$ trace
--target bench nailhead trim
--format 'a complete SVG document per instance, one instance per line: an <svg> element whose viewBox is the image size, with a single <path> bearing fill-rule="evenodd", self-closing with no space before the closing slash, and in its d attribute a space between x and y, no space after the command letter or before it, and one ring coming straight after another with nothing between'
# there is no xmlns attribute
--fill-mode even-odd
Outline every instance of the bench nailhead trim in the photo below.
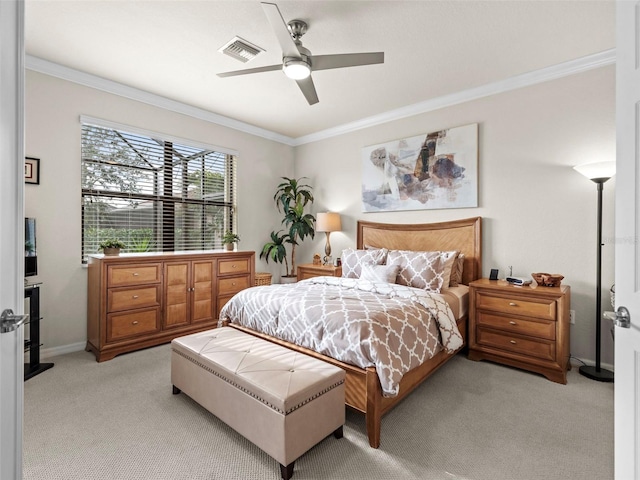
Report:
<svg viewBox="0 0 640 480"><path fill-rule="evenodd" d="M285 416L300 408L306 404L328 392L344 383L344 379L331 385L307 399L292 407L286 411L282 411L281 409L242 386L237 384L236 382L217 372L208 366L188 355L176 349L172 349L172 351L195 364L218 377L236 388L246 393L270 408L275 411Z"/></svg>

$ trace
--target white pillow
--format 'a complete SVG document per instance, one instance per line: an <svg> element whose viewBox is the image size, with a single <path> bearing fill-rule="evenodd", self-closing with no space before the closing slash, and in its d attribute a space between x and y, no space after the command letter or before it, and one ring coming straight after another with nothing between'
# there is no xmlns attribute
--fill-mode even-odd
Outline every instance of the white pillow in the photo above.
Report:
<svg viewBox="0 0 640 480"><path fill-rule="evenodd" d="M360 279L376 282L395 283L400 266L398 265L380 265L362 264L361 270Z"/></svg>

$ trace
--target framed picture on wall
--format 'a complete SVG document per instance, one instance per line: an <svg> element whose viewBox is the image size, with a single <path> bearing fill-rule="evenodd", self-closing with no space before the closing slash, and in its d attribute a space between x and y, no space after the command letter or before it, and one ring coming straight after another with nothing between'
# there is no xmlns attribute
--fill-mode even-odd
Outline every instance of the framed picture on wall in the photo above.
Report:
<svg viewBox="0 0 640 480"><path fill-rule="evenodd" d="M25 168L24 172L25 178L25 183L30 184L40 184L40 159L35 158L31 157L25 157Z"/></svg>
<svg viewBox="0 0 640 480"><path fill-rule="evenodd" d="M478 207L478 123L434 131L415 136L366 147L362 151L363 166L362 175L362 211L366 212Z"/></svg>

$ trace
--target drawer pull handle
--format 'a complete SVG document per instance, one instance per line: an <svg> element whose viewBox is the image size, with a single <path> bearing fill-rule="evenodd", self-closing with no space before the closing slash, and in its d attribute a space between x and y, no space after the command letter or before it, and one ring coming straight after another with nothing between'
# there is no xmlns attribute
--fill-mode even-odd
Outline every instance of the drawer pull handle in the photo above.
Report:
<svg viewBox="0 0 640 480"><path fill-rule="evenodd" d="M518 324L514 321L513 321L508 322L512 325L516 325Z"/></svg>
<svg viewBox="0 0 640 480"><path fill-rule="evenodd" d="M132 325L136 325L140 322L137 321L134 321L133 320Z"/></svg>
<svg viewBox="0 0 640 480"><path fill-rule="evenodd" d="M513 302L510 302L509 305L512 306L517 306L517 303Z"/></svg>
<svg viewBox="0 0 640 480"><path fill-rule="evenodd" d="M139 296L137 295L133 295L132 298L135 299L139 298Z"/></svg>
<svg viewBox="0 0 640 480"><path fill-rule="evenodd" d="M232 282L232 286L236 286L236 283L234 282Z"/></svg>
<svg viewBox="0 0 640 480"><path fill-rule="evenodd" d="M516 344L517 342L514 340L510 340L511 345L512 344Z"/></svg>
<svg viewBox="0 0 640 480"><path fill-rule="evenodd" d="M236 264L232 264L232 268L236 268Z"/></svg>
<svg viewBox="0 0 640 480"><path fill-rule="evenodd" d="M139 273L136 272L131 275L135 276L139 276Z"/></svg>

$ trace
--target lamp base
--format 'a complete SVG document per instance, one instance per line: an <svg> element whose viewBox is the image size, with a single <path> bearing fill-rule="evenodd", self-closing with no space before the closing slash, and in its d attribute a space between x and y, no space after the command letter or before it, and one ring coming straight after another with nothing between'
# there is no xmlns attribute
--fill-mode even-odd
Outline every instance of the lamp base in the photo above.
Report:
<svg viewBox="0 0 640 480"><path fill-rule="evenodd" d="M580 366L579 369L579 373L584 376L593 380L604 382L614 382L614 373L608 370L602 368L598 371L595 366Z"/></svg>

